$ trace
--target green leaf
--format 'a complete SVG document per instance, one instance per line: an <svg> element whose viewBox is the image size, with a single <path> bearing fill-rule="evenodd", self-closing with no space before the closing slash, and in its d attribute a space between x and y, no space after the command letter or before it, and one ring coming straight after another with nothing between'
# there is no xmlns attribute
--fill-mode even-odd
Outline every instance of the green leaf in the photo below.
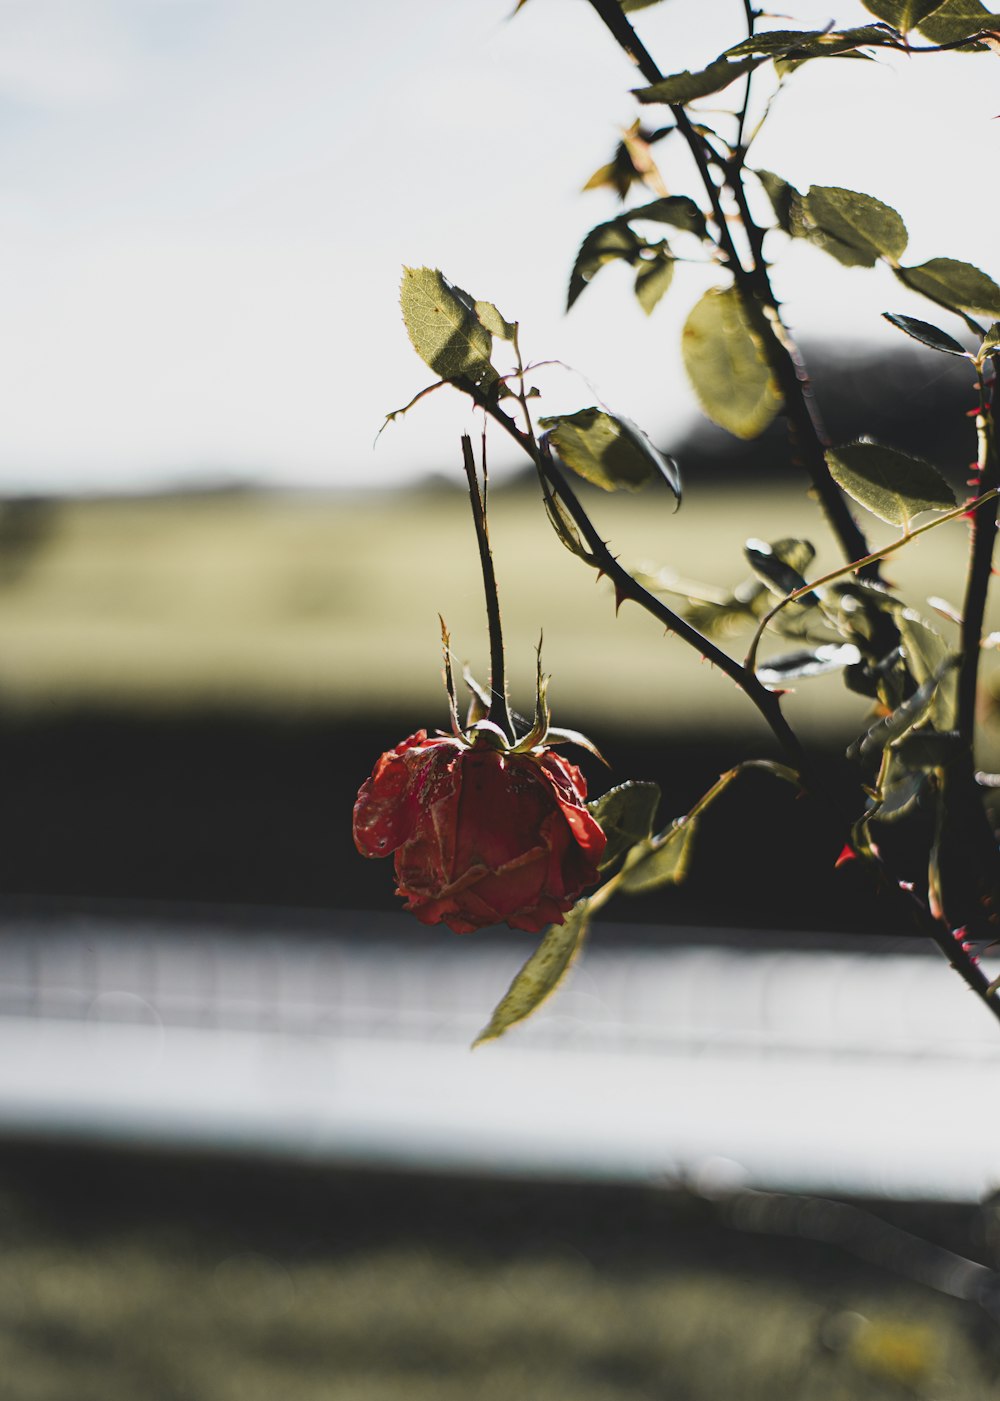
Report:
<svg viewBox="0 0 1000 1401"><path fill-rule="evenodd" d="M664 477L679 502L681 490L676 464L659 452L637 426L623 417L612 415L595 407L588 407L573 414L540 418L539 423L547 432L552 446L564 464L584 479L608 491L622 489L639 490L660 476Z"/></svg>
<svg viewBox="0 0 1000 1401"><path fill-rule="evenodd" d="M902 33L920 25L921 21L941 6L943 0L862 0L866 9Z"/></svg>
<svg viewBox="0 0 1000 1401"><path fill-rule="evenodd" d="M680 230L691 233L703 238L706 234L706 223L704 215L693 200L686 196L667 196L627 211L620 218L625 222L641 219L668 224Z"/></svg>
<svg viewBox="0 0 1000 1401"><path fill-rule="evenodd" d="M769 31L752 36L726 50L724 57L731 59L754 55L772 56L776 54L784 54L792 50L800 48L811 40L821 37L826 31L816 29L810 30L786 30Z"/></svg>
<svg viewBox="0 0 1000 1401"><path fill-rule="evenodd" d="M955 339L939 328L930 323L900 314L882 313L885 319L911 337L925 345L941 352L966 358L970 358L969 354Z"/></svg>
<svg viewBox="0 0 1000 1401"><path fill-rule="evenodd" d="M802 237L806 231L804 226L801 206L803 197L795 187L776 174L766 170L759 170L755 172L770 201L776 221L783 232L792 237Z"/></svg>
<svg viewBox="0 0 1000 1401"><path fill-rule="evenodd" d="M853 643L828 643L770 658L756 669L757 680L770 689L781 688L788 680L818 676L840 670L861 661L861 653Z"/></svg>
<svg viewBox="0 0 1000 1401"><path fill-rule="evenodd" d="M918 26L921 32L934 43L953 43L983 30L1000 29L1000 15L990 12L977 0L946 0L920 21Z"/></svg>
<svg viewBox="0 0 1000 1401"><path fill-rule="evenodd" d="M821 57L825 56L838 57L851 55L851 51L863 47L881 47L898 41L880 25L869 24L825 32L801 46L807 57Z"/></svg>
<svg viewBox="0 0 1000 1401"><path fill-rule="evenodd" d="M549 520L561 542L569 551L592 567L597 567L597 561L587 546L572 515L561 499L552 489L544 474L539 472L544 504Z"/></svg>
<svg viewBox="0 0 1000 1401"><path fill-rule="evenodd" d="M916 739L925 734L932 739L941 739L929 731L912 731L884 749L878 782L878 797L867 818L881 823L896 822L909 816L930 787L926 769L909 763L901 748L912 738Z"/></svg>
<svg viewBox="0 0 1000 1401"><path fill-rule="evenodd" d="M813 186L803 200L804 215L811 226L808 236L833 253L840 244L863 260L863 265L872 266L880 256L894 263L907 247L908 236L904 222L894 209L869 195L837 187ZM823 242L824 237L835 242L829 245Z"/></svg>
<svg viewBox="0 0 1000 1401"><path fill-rule="evenodd" d="M896 754L911 768L927 770L939 767L954 761L961 749L962 741L957 731L940 732L925 728L910 730L891 745L890 752Z"/></svg>
<svg viewBox="0 0 1000 1401"><path fill-rule="evenodd" d="M956 504L953 491L935 467L896 449L868 441L862 441L829 450L826 455L832 476L849 495L881 519L908 531L912 516L926 510L947 510Z"/></svg>
<svg viewBox="0 0 1000 1401"><path fill-rule="evenodd" d="M656 84L633 90L633 94L642 103L663 103L671 105L683 105L698 98L720 92L741 76L752 71L766 61L766 57L750 57L731 62L724 58L719 58L704 70L693 73L687 70L669 76Z"/></svg>
<svg viewBox="0 0 1000 1401"><path fill-rule="evenodd" d="M475 301L474 308L476 315L482 326L493 335L512 342L516 333L516 323L509 323L492 303L485 301Z"/></svg>
<svg viewBox="0 0 1000 1401"><path fill-rule="evenodd" d="M651 834L662 791L654 782L627 782L613 788L599 798L587 804L588 810L607 835L607 845L599 867L601 871L606 870L639 841L645 841Z"/></svg>
<svg viewBox="0 0 1000 1401"><path fill-rule="evenodd" d="M404 268L400 299L404 321L411 341L418 354L442 379L468 379L479 385L492 382L498 377L490 362L492 338L477 316L473 299L448 281L439 270L426 268Z"/></svg>
<svg viewBox="0 0 1000 1401"><path fill-rule="evenodd" d="M988 355L995 354L1000 348L1000 322L994 322L990 328L980 347L977 358L981 360Z"/></svg>
<svg viewBox="0 0 1000 1401"><path fill-rule="evenodd" d="M782 30L766 32L746 40L726 51L725 57L735 58L745 54L762 54L775 60L776 69L784 60L795 66L811 59L829 57L858 56L855 50L865 47L880 47L893 42L894 38L882 25L868 25L836 29L805 31Z"/></svg>
<svg viewBox="0 0 1000 1401"><path fill-rule="evenodd" d="M940 672L949 654L949 650L943 637L908 609L901 609L895 619L899 632L908 669L915 682L920 685ZM935 692L930 709L930 718L936 730L942 733L950 731L957 722L957 672L948 672L942 679Z"/></svg>
<svg viewBox="0 0 1000 1401"><path fill-rule="evenodd" d="M989 276L973 265L949 258L934 258L919 266L897 269L896 276L908 287L947 307L1000 316L1000 288Z"/></svg>
<svg viewBox="0 0 1000 1401"><path fill-rule="evenodd" d="M676 260L668 253L661 251L658 257L653 260L640 263L635 283L635 294L644 312L650 315L660 299L668 289L673 279Z"/></svg>
<svg viewBox="0 0 1000 1401"><path fill-rule="evenodd" d="M570 277L567 301L567 309L571 308L584 289L602 267L610 262L621 259L634 264L643 246L642 242L623 220L614 220L597 226L586 235L578 252Z"/></svg>
<svg viewBox="0 0 1000 1401"><path fill-rule="evenodd" d="M847 758L854 760L885 748L890 743L898 739L928 715L936 688L948 671L959 664L960 658L956 655L948 657L936 673L925 680L909 698L889 715L881 719L847 749Z"/></svg>
<svg viewBox="0 0 1000 1401"><path fill-rule="evenodd" d="M782 400L756 339L751 333L737 291L730 289L708 291L693 308L682 330L682 356L685 367L701 406L708 417L738 438L751 439L762 433L781 408Z"/></svg>
<svg viewBox="0 0 1000 1401"><path fill-rule="evenodd" d="M563 924L550 926L536 950L518 972L505 995L497 1006L488 1024L479 1034L473 1043L473 1047L498 1038L513 1026L530 1016L557 988L570 968L582 945L588 929L590 917L589 902L585 899L580 901L569 911Z"/></svg>
<svg viewBox="0 0 1000 1401"><path fill-rule="evenodd" d="M651 841L634 846L624 865L619 887L624 892L635 894L659 888L665 885L678 884L686 877L690 863L697 826L697 819L681 818L661 836Z"/></svg>
<svg viewBox="0 0 1000 1401"><path fill-rule="evenodd" d="M804 573L815 556L815 550L810 542L793 538L785 538L772 543L753 538L746 541L744 553L754 572L766 585L770 593L781 598L805 585Z"/></svg>

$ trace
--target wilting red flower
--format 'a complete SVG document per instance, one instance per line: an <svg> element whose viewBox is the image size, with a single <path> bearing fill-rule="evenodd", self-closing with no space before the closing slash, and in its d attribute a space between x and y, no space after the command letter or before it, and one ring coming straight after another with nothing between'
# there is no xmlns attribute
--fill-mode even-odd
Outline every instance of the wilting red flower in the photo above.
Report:
<svg viewBox="0 0 1000 1401"><path fill-rule="evenodd" d="M421 922L444 923L459 934L500 922L533 932L560 922L585 888L597 882L597 866L606 844L605 833L584 806L587 785L578 768L543 745L521 753L511 751L484 729L472 738L429 737L423 729L380 757L371 776L361 787L354 811L354 838L360 853L373 858L394 853L398 893Z"/></svg>

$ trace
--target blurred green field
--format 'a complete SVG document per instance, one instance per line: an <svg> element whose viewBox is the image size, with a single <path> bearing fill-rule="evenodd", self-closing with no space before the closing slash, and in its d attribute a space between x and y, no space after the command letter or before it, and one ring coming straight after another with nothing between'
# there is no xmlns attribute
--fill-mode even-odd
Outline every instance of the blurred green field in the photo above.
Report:
<svg viewBox="0 0 1000 1401"><path fill-rule="evenodd" d="M17 1166L0 1199L0 1394L4 1401L477 1401L777 1401L902 1401L986 1401L997 1394L989 1327L972 1305L963 1306L827 1246L742 1234L719 1225L705 1202L664 1193L496 1181L430 1180L230 1162L205 1166L179 1158L120 1164L108 1154L93 1164L66 1148ZM40 1167L42 1182L16 1178Z"/></svg>
<svg viewBox="0 0 1000 1401"><path fill-rule="evenodd" d="M458 656L486 675L486 640L478 567L467 503L460 493L441 489L354 497L235 493L39 503L0 534L0 700L13 707L84 705L316 708L337 712L419 710L431 726L444 721L438 613L445 615ZM758 724L755 714L737 690L631 604L616 619L609 589L559 544L530 490L495 491L490 511L516 706L530 708L535 643L542 631L557 723L577 727L591 723L700 731ZM625 561L667 566L683 576L722 586L746 575L740 550L747 536L806 535L817 547L816 572L839 562L817 510L806 495L773 488L749 493L722 486L694 491L676 515L665 497L591 497L599 527ZM966 528L956 521L914 543L888 569L919 609L931 593L961 602ZM804 732L848 732L862 724L866 708L834 677L807 683L785 705ZM741 654L745 637L730 643Z"/></svg>

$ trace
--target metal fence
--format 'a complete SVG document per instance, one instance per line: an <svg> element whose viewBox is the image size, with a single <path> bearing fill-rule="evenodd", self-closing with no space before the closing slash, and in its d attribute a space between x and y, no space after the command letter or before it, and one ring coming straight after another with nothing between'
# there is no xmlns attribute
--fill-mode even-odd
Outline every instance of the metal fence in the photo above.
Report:
<svg viewBox="0 0 1000 1401"><path fill-rule="evenodd" d="M50 921L8 919L0 948L0 1125L8 1130L154 1139L358 1159L639 1178L732 1175L751 1184L972 1199L1000 1183L1000 1133L991 1110L1000 1087L1000 1040L992 1020L936 955L906 948L862 952L848 941L820 950L794 939L764 945L759 935L674 929L637 946L628 931L604 925L557 995L528 1023L472 1056L467 1049L531 948L530 939L427 938L404 920L346 914L313 929L288 921L73 917Z"/></svg>

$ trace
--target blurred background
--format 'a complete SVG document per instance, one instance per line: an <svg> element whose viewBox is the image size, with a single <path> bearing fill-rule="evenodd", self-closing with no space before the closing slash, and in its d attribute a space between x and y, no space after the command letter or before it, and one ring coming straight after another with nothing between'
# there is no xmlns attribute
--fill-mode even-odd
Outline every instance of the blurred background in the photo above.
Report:
<svg viewBox="0 0 1000 1401"><path fill-rule="evenodd" d="M0 913L0 1399L160 1398L540 1398L993 1396L998 1370L995 1275L1000 1131L987 1111L1000 1068L996 1030L938 959L892 924L792 790L747 776L706 819L685 886L613 907L559 996L530 1024L471 1056L467 1048L533 944L506 929L462 940L400 914L388 864L361 860L349 834L354 795L380 753L417 728L445 725L438 613L459 656L486 675L485 621L458 439L479 426L447 389L375 434L428 380L397 313L400 266L430 263L519 322L529 356L563 361L537 377L548 413L602 401L639 422L681 464L686 501L586 497L599 526L625 560L719 588L741 580L746 537L807 536L821 572L839 559L777 428L739 445L700 419L678 358L682 320L717 273L691 263L649 319L614 266L564 315L567 274L582 235L616 209L609 191L580 192L634 117L634 74L582 0L534 0L512 21L507 3L359 6L296 0L0 0L0 378ZM612 766L583 761L593 792L630 777L659 781L666 819L685 811L727 766L773 747L740 693L591 577L552 535L524 464L493 442L490 508L515 708L528 711L540 632L556 723L588 732ZM778 100L755 159L790 180L870 191L904 214L913 261L949 255L1000 274L995 245L1000 96L994 55L808 65ZM796 242L774 274L834 442L866 434L929 458L962 490L975 453L972 379L963 364L904 342L879 313L928 314L882 270L851 270ZM699 68L742 36L743 8L730 0L672 0L635 18L663 69ZM962 597L966 529L957 521L907 549L889 571L915 607ZM802 683L786 710L805 738L833 755L865 725L865 705L834 677ZM1000 768L997 678L986 666L981 767ZM663 145L669 189L698 193L681 153ZM846 0L837 22L871 18ZM794 24L827 22L801 2Z"/></svg>

